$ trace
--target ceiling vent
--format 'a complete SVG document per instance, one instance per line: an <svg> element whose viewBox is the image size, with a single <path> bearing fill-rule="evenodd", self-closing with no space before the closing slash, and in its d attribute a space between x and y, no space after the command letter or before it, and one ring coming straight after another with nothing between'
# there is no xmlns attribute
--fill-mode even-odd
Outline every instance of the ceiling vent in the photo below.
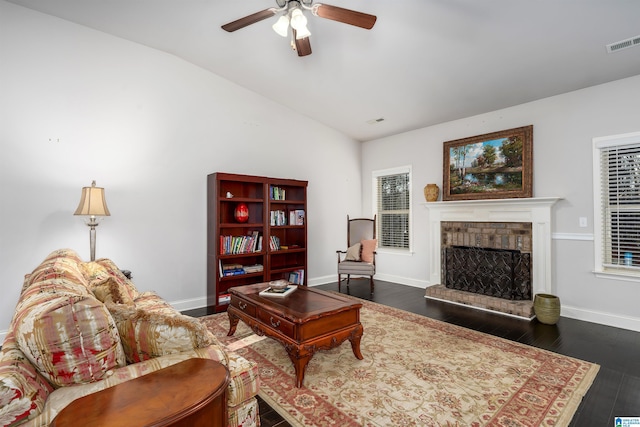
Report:
<svg viewBox="0 0 640 427"><path fill-rule="evenodd" d="M611 53L628 48L640 45L640 35L631 38L606 45L607 53Z"/></svg>

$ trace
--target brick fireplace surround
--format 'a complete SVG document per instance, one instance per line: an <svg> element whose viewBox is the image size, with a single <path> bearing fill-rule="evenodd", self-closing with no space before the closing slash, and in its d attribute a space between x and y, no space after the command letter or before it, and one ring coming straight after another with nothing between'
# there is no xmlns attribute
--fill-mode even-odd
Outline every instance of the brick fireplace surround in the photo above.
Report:
<svg viewBox="0 0 640 427"><path fill-rule="evenodd" d="M532 300L514 301L446 288L442 283L443 276L441 255L443 246L457 245L486 247L500 249L515 249L531 253L532 261L532 296L538 293L552 293L551 272L551 208L560 198L523 198L521 199L502 199L434 202L423 204L429 211L431 285L426 290L425 297L478 308L520 318L529 319L534 317Z"/></svg>

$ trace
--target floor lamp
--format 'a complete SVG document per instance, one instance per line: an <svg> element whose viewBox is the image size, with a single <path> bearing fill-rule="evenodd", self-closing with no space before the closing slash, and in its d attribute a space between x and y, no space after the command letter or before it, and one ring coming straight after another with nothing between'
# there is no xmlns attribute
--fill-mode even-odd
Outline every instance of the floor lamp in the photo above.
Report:
<svg viewBox="0 0 640 427"><path fill-rule="evenodd" d="M96 232L95 228L99 225L100 216L110 216L110 213L107 207L104 192L104 188L96 187L96 182L95 179L92 183L91 187L83 187L79 205L74 214L75 215L79 215L88 216L88 220L85 221L90 228L90 253L91 261L95 261L95 252Z"/></svg>

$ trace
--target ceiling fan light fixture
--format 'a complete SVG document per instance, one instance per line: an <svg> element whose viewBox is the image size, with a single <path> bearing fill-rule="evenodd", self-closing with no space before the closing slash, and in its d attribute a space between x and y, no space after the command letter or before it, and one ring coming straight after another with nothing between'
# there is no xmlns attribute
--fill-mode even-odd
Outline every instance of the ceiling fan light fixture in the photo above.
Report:
<svg viewBox="0 0 640 427"><path fill-rule="evenodd" d="M301 28L296 30L296 39L302 39L306 37L309 37L311 34L306 25Z"/></svg>
<svg viewBox="0 0 640 427"><path fill-rule="evenodd" d="M299 31L303 30L305 27L306 29L307 19L299 8L294 8L290 14L291 16L290 21L291 27Z"/></svg>
<svg viewBox="0 0 640 427"><path fill-rule="evenodd" d="M289 20L287 16L283 14L272 27L275 32L279 35L283 37L287 37L288 33L289 24Z"/></svg>

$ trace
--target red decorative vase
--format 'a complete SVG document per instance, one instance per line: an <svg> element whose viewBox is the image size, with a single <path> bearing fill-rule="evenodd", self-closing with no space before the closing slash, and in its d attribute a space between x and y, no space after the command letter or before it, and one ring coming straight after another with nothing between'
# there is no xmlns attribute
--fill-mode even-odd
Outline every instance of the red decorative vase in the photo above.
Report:
<svg viewBox="0 0 640 427"><path fill-rule="evenodd" d="M249 210L247 205L243 203L239 203L236 207L234 212L234 216L237 222L244 223L248 221L249 217Z"/></svg>

